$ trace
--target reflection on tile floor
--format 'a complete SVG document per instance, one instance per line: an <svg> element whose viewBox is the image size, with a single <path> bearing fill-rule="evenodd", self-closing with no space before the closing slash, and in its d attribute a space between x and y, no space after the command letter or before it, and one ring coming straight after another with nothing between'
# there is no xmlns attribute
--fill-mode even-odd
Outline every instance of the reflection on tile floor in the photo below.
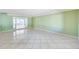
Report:
<svg viewBox="0 0 79 59"><path fill-rule="evenodd" d="M58 35L53 33L49 33L44 31L38 30L26 30L22 29L24 30L17 30L13 32L0 33L0 48L5 49L3 48L8 49L78 49L79 47L79 41L76 39L64 36Z"/></svg>

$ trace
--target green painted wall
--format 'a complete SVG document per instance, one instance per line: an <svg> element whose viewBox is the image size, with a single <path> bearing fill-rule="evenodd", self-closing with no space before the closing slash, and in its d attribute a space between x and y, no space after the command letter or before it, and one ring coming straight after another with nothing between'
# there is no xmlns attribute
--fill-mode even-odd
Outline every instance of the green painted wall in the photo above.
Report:
<svg viewBox="0 0 79 59"><path fill-rule="evenodd" d="M77 31L77 11L67 11L69 12L64 12L64 33L66 33L72 35L77 36L78 32Z"/></svg>
<svg viewBox="0 0 79 59"><path fill-rule="evenodd" d="M32 21L33 18L32 17L28 17L28 27L29 29L33 29L33 19Z"/></svg>
<svg viewBox="0 0 79 59"><path fill-rule="evenodd" d="M35 22L36 26L42 26L47 29L51 31L55 31L59 32L63 31L63 14L61 13L57 14L47 16L37 17L35 18Z"/></svg>
<svg viewBox="0 0 79 59"><path fill-rule="evenodd" d="M12 17L7 15L8 14L2 13L4 14L0 14L0 31L7 31L12 30L13 26L11 25L13 25L12 21Z"/></svg>
<svg viewBox="0 0 79 59"><path fill-rule="evenodd" d="M44 26L42 27L44 28L51 31L62 32L70 35L77 36L78 34L78 30L77 32L78 28L77 25L78 27L77 20L78 20L77 17L77 12L79 11L75 10L72 10L74 11L68 11L64 12L51 15L45 16L36 17L33 19L34 23L33 25L36 27Z"/></svg>
<svg viewBox="0 0 79 59"><path fill-rule="evenodd" d="M79 36L79 10L77 14L78 14L78 38Z"/></svg>

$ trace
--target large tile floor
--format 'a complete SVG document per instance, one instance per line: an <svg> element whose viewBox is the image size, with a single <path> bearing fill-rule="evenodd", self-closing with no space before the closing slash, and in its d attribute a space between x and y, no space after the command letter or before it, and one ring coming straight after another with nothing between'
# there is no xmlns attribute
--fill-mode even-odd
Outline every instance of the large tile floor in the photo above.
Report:
<svg viewBox="0 0 79 59"><path fill-rule="evenodd" d="M3 49L78 49L79 47L79 43L78 39L76 39L64 36L53 33L46 32L41 30L27 30L21 29L23 30L17 30L13 32L0 33L0 48Z"/></svg>

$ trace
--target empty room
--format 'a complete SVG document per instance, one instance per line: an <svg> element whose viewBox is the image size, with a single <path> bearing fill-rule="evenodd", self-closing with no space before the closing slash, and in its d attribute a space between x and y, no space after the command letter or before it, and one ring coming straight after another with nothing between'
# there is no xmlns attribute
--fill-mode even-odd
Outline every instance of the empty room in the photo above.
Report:
<svg viewBox="0 0 79 59"><path fill-rule="evenodd" d="M79 34L79 28L78 30L79 26L78 27L79 23L79 10L75 9L0 9L0 49L78 49L79 47L79 38L78 40Z"/></svg>

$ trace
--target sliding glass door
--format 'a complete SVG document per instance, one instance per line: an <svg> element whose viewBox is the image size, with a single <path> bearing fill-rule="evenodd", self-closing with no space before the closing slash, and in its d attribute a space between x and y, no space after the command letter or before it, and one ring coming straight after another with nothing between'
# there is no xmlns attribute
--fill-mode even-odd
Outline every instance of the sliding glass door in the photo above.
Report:
<svg viewBox="0 0 79 59"><path fill-rule="evenodd" d="M28 25L28 19L24 18L17 17L13 17L13 29L23 29L27 27Z"/></svg>

